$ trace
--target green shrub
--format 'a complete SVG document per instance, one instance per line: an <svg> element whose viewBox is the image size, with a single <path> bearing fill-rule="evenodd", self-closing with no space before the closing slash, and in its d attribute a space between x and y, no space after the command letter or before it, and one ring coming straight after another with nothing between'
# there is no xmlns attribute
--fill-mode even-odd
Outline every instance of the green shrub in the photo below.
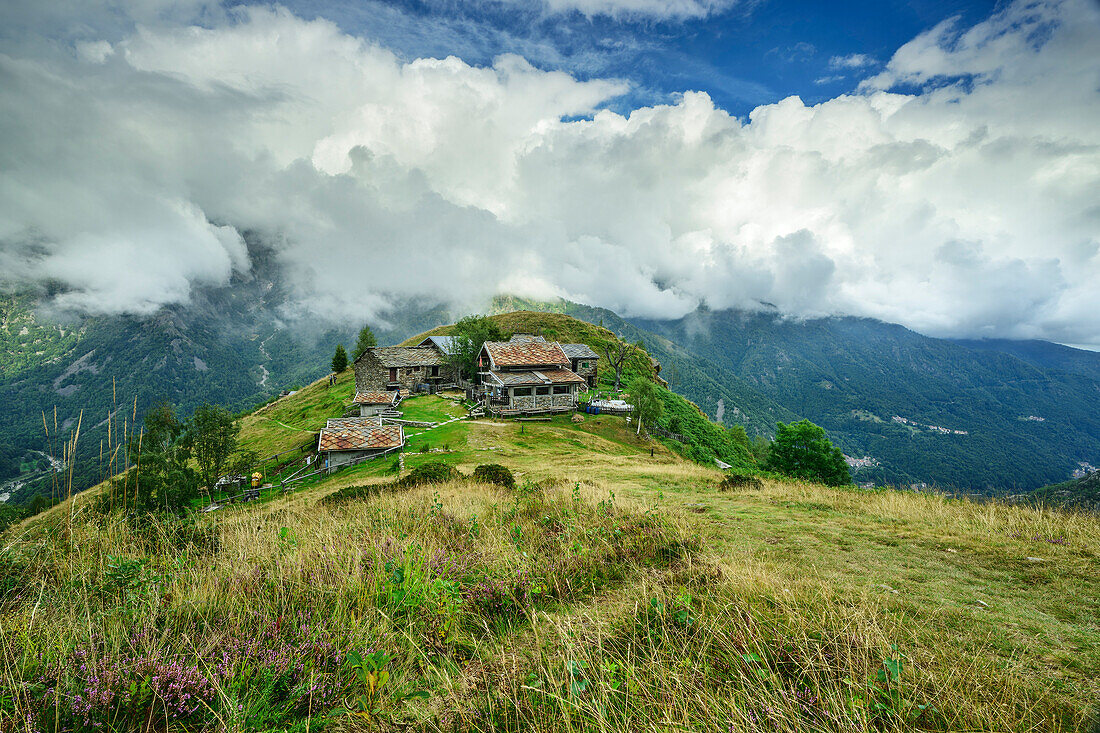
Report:
<svg viewBox="0 0 1100 733"><path fill-rule="evenodd" d="M436 461L422 464L411 469L410 473L394 482L394 487L409 488L423 485L443 483L464 478L458 470L446 463Z"/></svg>
<svg viewBox="0 0 1100 733"><path fill-rule="evenodd" d="M381 493L382 485L361 485L345 487L324 497L320 503L325 504L338 504L357 499L369 498L377 495Z"/></svg>
<svg viewBox="0 0 1100 733"><path fill-rule="evenodd" d="M495 484L508 488L514 488L516 484L515 478L512 473L507 467L497 464L484 464L476 467L473 474L474 480L483 483Z"/></svg>
<svg viewBox="0 0 1100 733"><path fill-rule="evenodd" d="M734 471L729 471L725 475L719 485L719 491L729 491L743 488L760 489L763 485L759 478L755 476Z"/></svg>

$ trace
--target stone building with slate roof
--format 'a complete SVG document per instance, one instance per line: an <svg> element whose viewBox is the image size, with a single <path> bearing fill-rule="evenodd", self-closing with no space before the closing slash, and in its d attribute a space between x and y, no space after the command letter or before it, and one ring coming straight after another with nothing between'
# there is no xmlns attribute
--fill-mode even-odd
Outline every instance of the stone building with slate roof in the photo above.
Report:
<svg viewBox="0 0 1100 733"><path fill-rule="evenodd" d="M562 349L570 360L570 370L584 378L589 388L595 388L597 384L597 368L599 356L595 351L585 344L561 344Z"/></svg>
<svg viewBox="0 0 1100 733"><path fill-rule="evenodd" d="M353 401L360 409L360 417L367 417L376 416L386 411L396 409L400 400L399 391L368 391L356 393Z"/></svg>
<svg viewBox="0 0 1100 733"><path fill-rule="evenodd" d="M556 412L574 410L577 404L578 391L587 384L586 379L570 369L571 360L560 343L547 341L541 337L520 334L505 342L485 342L479 355L479 395L489 411L501 414Z"/></svg>
<svg viewBox="0 0 1100 733"><path fill-rule="evenodd" d="M330 418L319 434L317 451L323 462L324 468L330 470L375 455L403 447L405 440L403 429L400 425L383 425L381 418L374 417Z"/></svg>
<svg viewBox="0 0 1100 733"><path fill-rule="evenodd" d="M363 393L377 391L396 391L400 390L417 391L420 385L428 385L431 390L455 384L457 380L457 369L446 362L445 354L437 345L409 347L374 347L366 349L353 364L356 380L356 391Z"/></svg>

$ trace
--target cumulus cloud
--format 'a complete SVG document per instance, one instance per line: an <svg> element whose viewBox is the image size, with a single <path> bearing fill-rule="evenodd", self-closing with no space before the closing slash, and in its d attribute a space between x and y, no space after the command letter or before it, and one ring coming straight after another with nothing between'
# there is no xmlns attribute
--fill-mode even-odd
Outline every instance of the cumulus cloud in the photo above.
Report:
<svg viewBox="0 0 1100 733"><path fill-rule="evenodd" d="M858 92L808 107L797 96L755 109L747 120L731 117L702 92L686 92L671 103L616 114L603 107L630 88L621 80L587 80L540 70L514 55L477 68L456 58L404 60L323 20L305 21L281 9L245 8L200 25L161 18L113 34L98 31L64 46L23 42L0 56L0 267L15 280L64 282L61 305L96 312L150 312L164 304L186 301L193 285L222 282L251 266L239 232L258 232L276 250L300 307L319 316L360 321L404 297L422 297L466 308L497 292L566 297L636 315L676 318L704 302L715 308L774 305L795 317L842 313L879 317L934 334L1042 337L1076 343L1100 343L1100 100L1098 8L1087 0L1015 3L970 29L948 21L906 44Z"/></svg>

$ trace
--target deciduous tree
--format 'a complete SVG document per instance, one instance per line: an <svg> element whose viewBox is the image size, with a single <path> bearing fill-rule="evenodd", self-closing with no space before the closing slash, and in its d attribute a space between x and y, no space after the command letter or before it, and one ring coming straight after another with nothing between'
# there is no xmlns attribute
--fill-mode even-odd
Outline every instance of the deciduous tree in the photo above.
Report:
<svg viewBox="0 0 1100 733"><path fill-rule="evenodd" d="M471 315L463 318L456 323L452 331L453 345L451 352L446 358L449 363L457 367L465 378L472 379L478 370L478 357L486 341L500 341L505 339L506 335L498 325L488 317Z"/></svg>
<svg viewBox="0 0 1100 733"><path fill-rule="evenodd" d="M609 363L615 371L615 380L614 387L615 391L619 391L621 387L622 373L625 362L638 350L639 346L636 344L628 344L620 339L609 342L603 346Z"/></svg>
<svg viewBox="0 0 1100 733"><path fill-rule="evenodd" d="M818 482L833 486L847 485L851 483L850 472L840 449L832 445L823 428L805 419L791 424L778 423L776 437L769 449L765 468L796 478Z"/></svg>
<svg viewBox="0 0 1100 733"><path fill-rule="evenodd" d="M664 405L660 395L658 386L648 379L643 377L638 377L630 384L630 393L631 401L634 407L634 415L638 421L637 434L640 434L643 423L653 425L658 421L663 413Z"/></svg>
<svg viewBox="0 0 1100 733"><path fill-rule="evenodd" d="M199 470L200 476L208 491L212 491L215 482L221 474L228 458L236 448L239 429L231 414L223 407L204 403L195 412L188 426L189 439Z"/></svg>

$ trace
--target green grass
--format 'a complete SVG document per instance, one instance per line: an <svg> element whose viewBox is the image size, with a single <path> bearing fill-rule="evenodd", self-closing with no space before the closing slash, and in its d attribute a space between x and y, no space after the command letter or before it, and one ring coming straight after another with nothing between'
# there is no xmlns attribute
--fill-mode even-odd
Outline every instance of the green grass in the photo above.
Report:
<svg viewBox="0 0 1100 733"><path fill-rule="evenodd" d="M404 399L399 407L402 417L409 420L438 423L466 415L467 411L464 407L452 400L433 395L422 395Z"/></svg>
<svg viewBox="0 0 1100 733"><path fill-rule="evenodd" d="M406 468L441 459L468 475L481 463L500 463L514 472L520 488L509 491L464 480L409 490L393 489L395 459L385 458L314 479L293 495L167 524L91 514L89 497L80 497L6 532L0 551L0 690L0 728L35 715L40 729L129 730L147 725L161 730L351 730L792 731L1085 731L1100 690L1094 670L1100 669L1100 521L1088 515L954 500L916 493L843 489L765 479L759 488L721 491L722 474L635 434L621 417L559 415L547 422L464 420L409 437ZM350 400L350 378L333 388L318 383L246 419L241 439L269 453L294 444ZM194 673L181 683L204 703L176 720L166 715L171 695L140 686L149 660L166 660ZM94 683L75 660L90 659L99 679L136 691L123 706L97 703L86 727L81 716L50 718ZM347 664L349 653L374 649L390 680L372 694L368 678ZM376 485L374 495L333 507L319 501L342 487ZM427 413L454 407L423 396L405 404ZM362 704L376 711L367 719L340 713Z"/></svg>
<svg viewBox="0 0 1100 733"><path fill-rule="evenodd" d="M354 397L354 374L350 369L339 375L335 385L329 385L327 378L316 381L289 397L280 399L242 418L239 450L253 451L262 459L297 447L316 438L316 433L323 427L327 418L341 417Z"/></svg>

